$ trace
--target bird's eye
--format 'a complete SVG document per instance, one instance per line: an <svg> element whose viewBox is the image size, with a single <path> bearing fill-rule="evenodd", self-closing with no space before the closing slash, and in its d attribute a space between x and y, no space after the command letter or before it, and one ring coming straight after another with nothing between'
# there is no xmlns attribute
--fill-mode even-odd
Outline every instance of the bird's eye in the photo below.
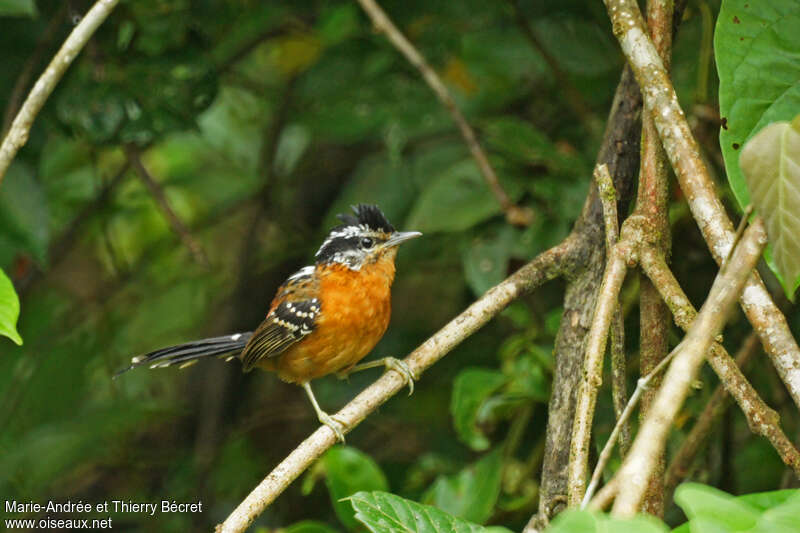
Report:
<svg viewBox="0 0 800 533"><path fill-rule="evenodd" d="M361 239L360 243L361 247L365 249L369 249L373 247L374 243L374 239L367 237Z"/></svg>

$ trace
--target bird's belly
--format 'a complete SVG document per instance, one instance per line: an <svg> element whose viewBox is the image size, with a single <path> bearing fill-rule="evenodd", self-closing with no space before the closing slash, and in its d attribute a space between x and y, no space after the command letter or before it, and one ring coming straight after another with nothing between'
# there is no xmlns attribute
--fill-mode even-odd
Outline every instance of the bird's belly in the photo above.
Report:
<svg viewBox="0 0 800 533"><path fill-rule="evenodd" d="M391 307L388 283L381 280L381 283L367 284L360 283L344 290L331 291L331 295L341 295L341 302L334 296L326 298L319 320L313 332L278 357L274 364L274 369L282 380L295 383L300 383L345 369L357 363L369 353L385 333L390 319Z"/></svg>

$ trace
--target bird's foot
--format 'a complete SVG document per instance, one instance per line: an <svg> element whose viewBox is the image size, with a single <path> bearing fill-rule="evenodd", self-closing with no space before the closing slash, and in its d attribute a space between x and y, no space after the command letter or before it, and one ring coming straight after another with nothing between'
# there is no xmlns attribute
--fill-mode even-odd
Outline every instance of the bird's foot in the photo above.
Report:
<svg viewBox="0 0 800 533"><path fill-rule="evenodd" d="M380 359L356 365L341 371L335 375L340 379L344 379L348 378L350 374L363 370L382 366L389 370L393 370L400 374L410 389L409 396L414 393L414 381L418 378L405 361L392 357L385 357Z"/></svg>
<svg viewBox="0 0 800 533"><path fill-rule="evenodd" d="M413 394L415 380L419 378L413 373L411 369L405 361L392 357L384 357L383 362L387 370L393 370L400 374L404 379L409 389L409 396Z"/></svg>
<svg viewBox="0 0 800 533"><path fill-rule="evenodd" d="M318 411L318 420L324 425L330 428L334 433L338 441L345 444L345 439L344 434L347 429L347 425L328 414L323 411Z"/></svg>

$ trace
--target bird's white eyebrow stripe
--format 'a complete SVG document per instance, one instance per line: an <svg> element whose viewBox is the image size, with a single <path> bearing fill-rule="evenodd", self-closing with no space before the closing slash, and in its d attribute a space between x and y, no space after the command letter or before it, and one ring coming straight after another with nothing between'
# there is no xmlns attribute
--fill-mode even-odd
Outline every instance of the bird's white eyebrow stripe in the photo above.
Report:
<svg viewBox="0 0 800 533"><path fill-rule="evenodd" d="M305 266L295 273L288 278L290 280L295 280L303 277L307 277L313 275L314 271L314 266Z"/></svg>

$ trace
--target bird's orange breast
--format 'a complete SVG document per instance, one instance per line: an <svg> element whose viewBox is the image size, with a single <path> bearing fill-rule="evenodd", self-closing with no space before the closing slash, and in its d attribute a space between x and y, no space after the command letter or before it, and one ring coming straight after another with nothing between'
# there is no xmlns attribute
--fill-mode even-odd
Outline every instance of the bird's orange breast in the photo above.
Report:
<svg viewBox="0 0 800 533"><path fill-rule="evenodd" d="M289 382L300 383L345 369L355 364L367 355L383 336L389 324L391 312L391 285L394 278L394 253L389 253L374 263L365 265L358 271L351 270L345 266L337 264L327 266L319 274L319 283L321 310L313 332L292 346L274 360L268 362L270 370L275 370L280 378Z"/></svg>

